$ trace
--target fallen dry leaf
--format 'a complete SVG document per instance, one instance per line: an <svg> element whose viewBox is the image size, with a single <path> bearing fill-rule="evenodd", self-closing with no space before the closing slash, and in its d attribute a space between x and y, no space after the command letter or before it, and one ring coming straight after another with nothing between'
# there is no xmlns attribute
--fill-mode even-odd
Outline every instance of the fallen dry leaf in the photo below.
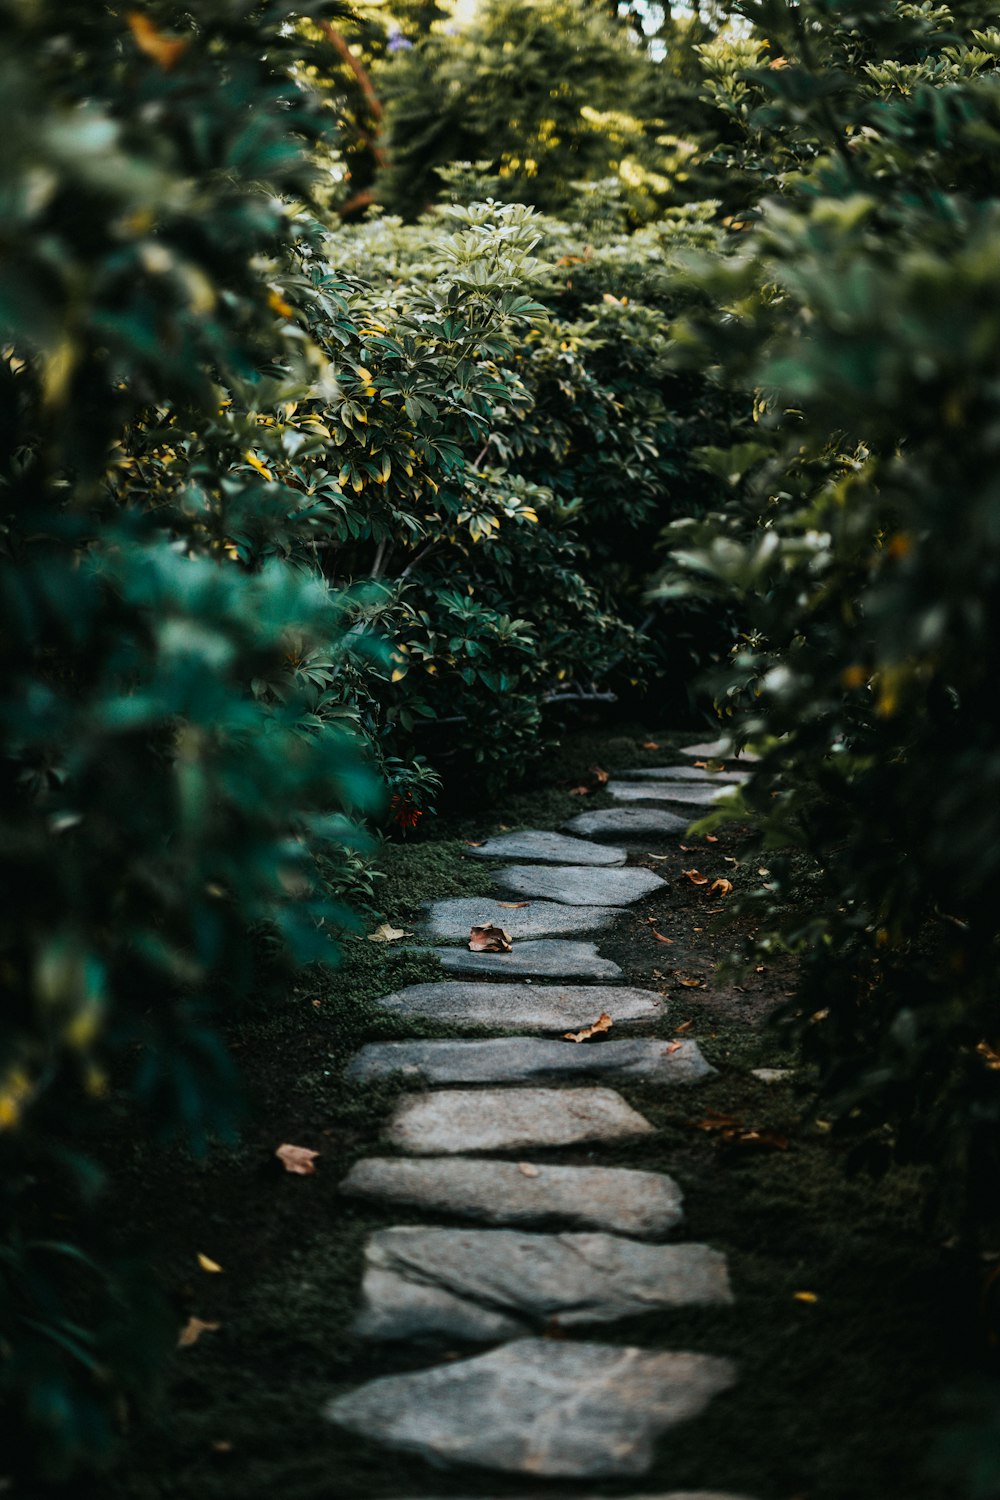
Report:
<svg viewBox="0 0 1000 1500"><path fill-rule="evenodd" d="M813 1292L804 1290L793 1293L793 1299L799 1302L807 1304L816 1304L819 1299L817 1294Z"/></svg>
<svg viewBox="0 0 1000 1500"><path fill-rule="evenodd" d="M697 760L693 762L694 767L700 769L707 769L709 765L709 762L705 760Z"/></svg>
<svg viewBox="0 0 1000 1500"><path fill-rule="evenodd" d="M586 785L580 785L569 790L569 795L576 796L589 795L591 791L590 787Z"/></svg>
<svg viewBox="0 0 1000 1500"><path fill-rule="evenodd" d="M675 1031L679 1034L688 1030L694 1023L692 1019L688 1019L676 1027Z"/></svg>
<svg viewBox="0 0 1000 1500"><path fill-rule="evenodd" d="M470 847L484 847L485 841L464 840L463 842Z"/></svg>
<svg viewBox="0 0 1000 1500"><path fill-rule="evenodd" d="M506 930L489 923L472 925L468 946L469 950L475 952L512 952L512 937Z"/></svg>
<svg viewBox="0 0 1000 1500"><path fill-rule="evenodd" d="M383 923L372 933L368 935L368 941L383 943L393 942L412 935L414 933L392 927L389 923Z"/></svg>
<svg viewBox="0 0 1000 1500"><path fill-rule="evenodd" d="M212 1441L211 1448L216 1452L225 1454L233 1451L233 1443L227 1440Z"/></svg>
<svg viewBox="0 0 1000 1500"><path fill-rule="evenodd" d="M682 874L693 884L700 886L708 884L708 878L695 869L681 871Z"/></svg>
<svg viewBox="0 0 1000 1500"><path fill-rule="evenodd" d="M528 901L512 902L508 902L498 901L496 904L501 908L514 910L526 907L530 904Z"/></svg>
<svg viewBox="0 0 1000 1500"><path fill-rule="evenodd" d="M734 1130L722 1132L721 1140L724 1145L755 1149L777 1150L784 1151L789 1147L789 1140L779 1133L769 1130Z"/></svg>
<svg viewBox="0 0 1000 1500"><path fill-rule="evenodd" d="M595 1035L606 1032L611 1029L613 1022L611 1017L607 1012L603 1012L594 1023L578 1032L564 1033L564 1039L577 1043L581 1043Z"/></svg>
<svg viewBox="0 0 1000 1500"><path fill-rule="evenodd" d="M691 1127L697 1129L708 1132L713 1132L725 1130L738 1129L742 1127L742 1121L735 1117L711 1111L701 1119L688 1122Z"/></svg>
<svg viewBox="0 0 1000 1500"><path fill-rule="evenodd" d="M672 945L674 940L662 934L654 928L651 933L654 939L663 944Z"/></svg>
<svg viewBox="0 0 1000 1500"><path fill-rule="evenodd" d="M709 843L715 843L719 842L718 836L712 835L705 835L705 841Z"/></svg>
<svg viewBox="0 0 1000 1500"><path fill-rule="evenodd" d="M678 1041L672 1041L664 1047L662 1055L670 1055L682 1049L683 1043Z"/></svg>
<svg viewBox="0 0 1000 1500"><path fill-rule="evenodd" d="M521 1174L529 1178L536 1178L540 1176L540 1169L536 1166L527 1162L519 1162L518 1169Z"/></svg>
<svg viewBox="0 0 1000 1500"><path fill-rule="evenodd" d="M669 859L673 856L650 853L646 857L651 860L661 862Z"/></svg>
<svg viewBox="0 0 1000 1500"><path fill-rule="evenodd" d="M275 1152L275 1156L280 1160L286 1172L297 1175L312 1175L315 1171L314 1161L321 1154L311 1149L285 1143L278 1147Z"/></svg>
<svg viewBox="0 0 1000 1500"><path fill-rule="evenodd" d="M676 970L674 976L683 987L693 988L698 987L705 987L705 981L693 976L683 974Z"/></svg>
<svg viewBox="0 0 1000 1500"><path fill-rule="evenodd" d="M609 780L609 772L596 765L590 766L590 774L594 779L598 786L604 786Z"/></svg>
<svg viewBox="0 0 1000 1500"><path fill-rule="evenodd" d="M202 1270L208 1273L217 1274L223 1272L223 1267L207 1256L199 1252L197 1255L197 1261Z"/></svg>
<svg viewBox="0 0 1000 1500"><path fill-rule="evenodd" d="M322 1002L319 998L315 998L311 1001L311 1005L318 1010L322 1008Z"/></svg>
<svg viewBox="0 0 1000 1500"><path fill-rule="evenodd" d="M718 890L724 896L730 894L734 888L733 882L727 879L719 877L709 886L709 894Z"/></svg>
<svg viewBox="0 0 1000 1500"><path fill-rule="evenodd" d="M202 1334L207 1331L217 1331L222 1325L218 1322L200 1320L197 1316L191 1316L177 1338L177 1348L188 1348L197 1343Z"/></svg>
<svg viewBox="0 0 1000 1500"><path fill-rule="evenodd" d="M168 37L160 31L151 19L138 10L127 12L126 19L138 49L165 71L172 69L188 47L187 40Z"/></svg>
<svg viewBox="0 0 1000 1500"><path fill-rule="evenodd" d="M659 742L648 741L642 744L642 748L648 750L656 750L660 748Z"/></svg>

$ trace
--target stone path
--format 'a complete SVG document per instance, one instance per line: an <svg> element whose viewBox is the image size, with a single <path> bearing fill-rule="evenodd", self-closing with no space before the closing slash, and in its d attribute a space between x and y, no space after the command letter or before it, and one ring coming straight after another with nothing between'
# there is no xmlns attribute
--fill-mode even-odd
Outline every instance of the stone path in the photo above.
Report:
<svg viewBox="0 0 1000 1500"><path fill-rule="evenodd" d="M664 1086L682 1086L713 1074L695 1042L671 1040L661 995L612 982L624 977L593 942L630 905L664 888L659 876L627 862L629 844L683 833L696 810L735 789L745 773L684 766L623 773L606 788L617 800L677 804L688 813L633 806L580 814L559 834L535 829L501 835L469 850L476 859L515 861L496 868L498 888L518 900L451 899L429 904L420 928L451 977L397 991L380 1002L388 1011L459 1027L488 1027L515 1035L376 1043L363 1048L349 1068L356 1081L402 1074L421 1089L401 1097L384 1133L388 1153L356 1162L340 1190L406 1215L368 1240L355 1329L367 1341L422 1350L427 1368L369 1381L328 1404L327 1418L373 1442L417 1455L431 1463L562 1480L641 1477L650 1467L659 1435L697 1416L738 1378L731 1362L713 1356L551 1336L554 1330L592 1330L649 1312L691 1305L724 1306L732 1301L725 1256L705 1244L662 1242L684 1222L678 1185L665 1173L553 1162L548 1153L585 1143L595 1146L652 1135L655 1127L601 1080L649 1078ZM469 953L466 944L473 924L503 927L514 941L511 953ZM558 1034L586 1028L606 1012L615 1029L577 1044ZM741 1500L736 1496L705 1492L643 1497L647 1500ZM621 1037L629 1023L655 1024L659 1036ZM456 1358L455 1344L494 1346ZM703 757L727 753L725 743L696 749ZM455 1227L419 1221L422 1214L459 1221Z"/></svg>

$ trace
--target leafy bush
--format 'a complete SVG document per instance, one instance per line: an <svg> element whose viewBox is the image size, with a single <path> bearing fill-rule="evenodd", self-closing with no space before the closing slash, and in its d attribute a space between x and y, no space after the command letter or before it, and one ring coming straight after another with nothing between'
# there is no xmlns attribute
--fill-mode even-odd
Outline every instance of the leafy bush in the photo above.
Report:
<svg viewBox="0 0 1000 1500"><path fill-rule="evenodd" d="M933 1162L939 1198L966 1229L992 1216L1000 1108L997 925L992 900L1000 841L993 663L999 557L996 524L997 224L998 36L985 12L885 2L850 11L776 3L745 7L760 28L743 49L768 64L732 73L721 100L743 122L746 158L767 163L766 197L698 280L715 305L677 329L679 357L756 396L754 421L740 420L701 460L717 477L720 506L710 519L677 526L664 593L741 600L746 637L716 684L717 703L734 736L770 746L747 794L767 850L770 878L757 895L764 947L787 946L803 955L802 984L794 1006L807 1056L819 1064L825 1110L857 1144L857 1160Z"/></svg>

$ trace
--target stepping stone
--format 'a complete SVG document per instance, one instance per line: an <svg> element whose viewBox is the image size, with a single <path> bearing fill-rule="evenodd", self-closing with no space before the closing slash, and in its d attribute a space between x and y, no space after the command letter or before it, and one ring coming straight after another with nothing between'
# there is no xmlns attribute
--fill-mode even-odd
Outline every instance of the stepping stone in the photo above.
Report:
<svg viewBox="0 0 1000 1500"><path fill-rule="evenodd" d="M702 1491L694 1492L687 1491L681 1492L674 1491L667 1494L663 1494L623 1497L623 1500L748 1500L745 1496ZM522 1492L518 1500L552 1500L552 1495L543 1496L539 1494L527 1495ZM601 1500L596 1495L586 1497L574 1496L572 1500ZM489 1497L477 1496L474 1500L500 1500L500 1497ZM472 1496L465 1497L451 1497L451 1500L473 1500ZM443 1497L421 1497L421 1500L443 1500Z"/></svg>
<svg viewBox="0 0 1000 1500"><path fill-rule="evenodd" d="M671 839L676 835L685 834L691 822L690 818L653 808L612 808L577 815L565 825L567 831L600 839L607 839L631 842L664 839Z"/></svg>
<svg viewBox="0 0 1000 1500"><path fill-rule="evenodd" d="M407 1017L423 1017L447 1023L507 1028L527 1027L558 1032L578 1029L594 1022L603 1010L609 1013L615 1023L654 1019L663 1013L664 1003L659 993L625 986L564 986L451 980L415 984L378 1000L380 1007Z"/></svg>
<svg viewBox="0 0 1000 1500"><path fill-rule="evenodd" d="M578 1076L654 1078L666 1085L696 1082L715 1074L693 1040L678 1042L676 1051L668 1050L674 1044L651 1038L637 1038L580 1044L523 1036L490 1040L420 1040L367 1044L346 1069L349 1080L364 1081L398 1072L418 1077L428 1084L517 1083L543 1082Z"/></svg>
<svg viewBox="0 0 1000 1500"><path fill-rule="evenodd" d="M654 1127L614 1091L603 1087L553 1089L541 1088L453 1091L404 1096L390 1122L386 1137L392 1145L415 1155L456 1155L471 1152L565 1146L587 1142L624 1140L655 1133Z"/></svg>
<svg viewBox="0 0 1000 1500"><path fill-rule="evenodd" d="M467 941L472 925L492 924L506 929L515 941L596 932L608 928L620 914L620 909L612 907L577 907L561 905L553 902L537 901L516 910L491 898L444 898L428 905L421 924L429 937L440 941Z"/></svg>
<svg viewBox="0 0 1000 1500"><path fill-rule="evenodd" d="M604 789L616 800L628 802L639 801L654 801L697 806L712 806L734 791L733 787L694 783L636 782L609 781Z"/></svg>
<svg viewBox="0 0 1000 1500"><path fill-rule="evenodd" d="M681 748L681 754L700 759L737 760L750 763L758 762L761 757L750 749L745 749L737 755L733 753L733 741L729 738L724 736L711 742L705 742Z"/></svg>
<svg viewBox="0 0 1000 1500"><path fill-rule="evenodd" d="M665 1174L619 1168L561 1166L447 1157L412 1160L401 1158L367 1158L356 1163L340 1185L340 1192L397 1206L457 1215L490 1224L537 1227L557 1222L560 1227L605 1230L646 1239L662 1238L683 1220L681 1189Z"/></svg>
<svg viewBox="0 0 1000 1500"><path fill-rule="evenodd" d="M553 864L587 865L597 867L608 867L625 864L627 856L624 850L598 846L579 839L573 839L559 833L536 830L527 830L493 837L479 847L470 846L468 852L471 857L481 859L501 858L511 860Z"/></svg>
<svg viewBox="0 0 1000 1500"><path fill-rule="evenodd" d="M472 953L467 948L439 947L432 949L445 969L451 972L488 975L500 978L539 978L608 981L623 978L623 971L615 962L599 957L596 943L583 941L543 939L534 941L518 942L510 953Z"/></svg>
<svg viewBox="0 0 1000 1500"><path fill-rule="evenodd" d="M553 1318L563 1328L609 1322L667 1308L731 1303L725 1256L703 1244L650 1245L602 1233L533 1234L518 1230L393 1227L373 1233L366 1245L361 1309L352 1331L372 1341L431 1336L488 1342L542 1331Z"/></svg>
<svg viewBox="0 0 1000 1500"><path fill-rule="evenodd" d="M548 899L569 905L592 907L611 906L624 906L650 896L665 886L665 882L652 872L641 868L611 869L595 869L584 866L562 866L555 868L527 865L507 865L495 872L498 884L516 896Z"/></svg>
<svg viewBox="0 0 1000 1500"><path fill-rule="evenodd" d="M469 1360L452 1362L427 1370L373 1380L328 1404L324 1413L331 1421L378 1444L418 1454L437 1465L463 1464L528 1475L574 1478L643 1475L653 1462L655 1441L662 1432L701 1414L713 1397L735 1384L735 1368L729 1360L694 1353L652 1352L637 1348L541 1339L521 1339Z"/></svg>
<svg viewBox="0 0 1000 1500"><path fill-rule="evenodd" d="M616 775L619 780L629 780L643 782L667 781L672 782L692 782L706 785L715 784L743 784L751 777L749 772L736 769L722 770L713 772L690 766L673 766L671 767L651 767L618 771Z"/></svg>

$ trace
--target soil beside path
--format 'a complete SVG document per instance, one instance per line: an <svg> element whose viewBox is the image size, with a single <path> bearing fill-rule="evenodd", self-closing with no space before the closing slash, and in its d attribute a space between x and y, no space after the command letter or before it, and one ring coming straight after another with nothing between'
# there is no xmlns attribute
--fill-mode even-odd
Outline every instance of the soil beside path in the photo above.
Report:
<svg viewBox="0 0 1000 1500"><path fill-rule="evenodd" d="M555 1497L663 1496L675 1491L709 1491L781 1500L940 1500L943 1487L924 1470L930 1435L944 1424L941 1397L958 1376L965 1353L952 1332L965 1314L939 1252L920 1229L918 1182L899 1173L876 1185L844 1177L837 1144L803 1109L795 1077L759 1078L753 1070L788 1068L781 1032L766 1023L793 985L788 964L769 964L735 983L717 972L735 937L715 926L721 899L683 873L731 879L740 839L735 829L712 842L678 833L629 844L626 869L647 869L662 880L594 937L602 958L620 965L622 985L663 996L665 1013L652 1022L637 1018L609 1039L657 1037L695 1043L716 1073L676 1087L641 1077L598 1078L655 1128L638 1136L531 1153L531 1161L668 1174L684 1192L685 1221L667 1243L705 1244L725 1256L735 1300L731 1304L664 1307L604 1325L596 1336L603 1347L677 1350L734 1362L739 1381L658 1442L649 1472L637 1479L551 1480L537 1492ZM394 1077L345 1083L343 1071L364 1044L459 1034L457 1028L381 1011L379 996L448 977L431 957L351 943L345 968L301 987L280 1012L250 1016L233 1039L251 1084L252 1108L242 1143L199 1164L133 1147L119 1168L131 1207L127 1225L156 1243L180 1327L192 1314L220 1326L178 1353L171 1387L157 1411L135 1426L130 1451L116 1473L72 1493L104 1500L272 1500L445 1500L449 1497L527 1497L523 1478L485 1470L440 1471L323 1421L328 1401L373 1379L460 1360L477 1352L465 1342L365 1342L353 1332L366 1240L398 1224L454 1225L455 1219L423 1209L417 1217L341 1195L337 1185L355 1161L384 1153L384 1127L407 1084ZM471 856L461 837L479 841L506 828L560 828L581 808L557 783L597 760L615 773L671 761L668 737L644 728L569 747L549 789L505 804L502 815L451 823L457 838L394 853L381 905L389 921L408 926L419 899L488 895L500 866ZM282 1175L272 1152L284 1140L321 1151L315 1176ZM586 811L634 806L598 792ZM224 1266L222 1275L199 1272L198 1252ZM592 1325L569 1339L595 1339Z"/></svg>

